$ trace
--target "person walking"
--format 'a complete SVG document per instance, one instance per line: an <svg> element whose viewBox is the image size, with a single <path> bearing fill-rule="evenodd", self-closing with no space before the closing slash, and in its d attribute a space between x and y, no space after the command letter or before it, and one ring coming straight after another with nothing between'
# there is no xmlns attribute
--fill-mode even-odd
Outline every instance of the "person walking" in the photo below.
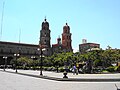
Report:
<svg viewBox="0 0 120 90"><path fill-rule="evenodd" d="M77 71L77 69L75 65L73 67L73 75L75 75Z"/></svg>

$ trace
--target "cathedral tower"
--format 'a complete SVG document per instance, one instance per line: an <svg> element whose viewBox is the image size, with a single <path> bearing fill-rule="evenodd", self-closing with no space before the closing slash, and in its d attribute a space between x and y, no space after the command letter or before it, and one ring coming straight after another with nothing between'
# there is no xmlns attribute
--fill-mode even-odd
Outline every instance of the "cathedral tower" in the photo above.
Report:
<svg viewBox="0 0 120 90"><path fill-rule="evenodd" d="M62 39L62 45L66 52L70 52L73 51L72 48L71 41L72 43L71 36L72 34L70 32L70 28L67 23L66 24L63 28Z"/></svg>
<svg viewBox="0 0 120 90"><path fill-rule="evenodd" d="M44 53L46 56L52 55L51 54L51 48L50 39L51 41L50 32L51 32L49 28L49 24L46 19L45 17L44 22L42 22L42 24L40 32L40 39L39 43L40 47L45 48L46 49Z"/></svg>

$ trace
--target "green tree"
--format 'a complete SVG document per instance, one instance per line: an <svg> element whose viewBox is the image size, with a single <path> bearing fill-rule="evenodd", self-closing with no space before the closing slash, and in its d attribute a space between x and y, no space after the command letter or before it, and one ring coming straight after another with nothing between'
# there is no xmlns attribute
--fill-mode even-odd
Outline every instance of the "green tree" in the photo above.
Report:
<svg viewBox="0 0 120 90"><path fill-rule="evenodd" d="M29 67L33 64L33 60L28 58L29 57L20 57L19 59L18 57L17 63L18 61L18 65L23 66L24 70L27 66Z"/></svg>

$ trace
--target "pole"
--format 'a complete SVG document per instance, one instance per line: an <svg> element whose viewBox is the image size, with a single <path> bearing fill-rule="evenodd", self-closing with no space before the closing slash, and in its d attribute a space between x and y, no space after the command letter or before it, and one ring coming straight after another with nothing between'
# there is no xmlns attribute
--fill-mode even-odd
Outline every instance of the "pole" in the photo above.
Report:
<svg viewBox="0 0 120 90"><path fill-rule="evenodd" d="M5 62L4 64L4 72L5 70ZM5 56L4 59L5 61Z"/></svg>
<svg viewBox="0 0 120 90"><path fill-rule="evenodd" d="M42 60L42 52L43 54L42 49L41 47L41 57L40 68L40 75L44 75L42 73L42 63L43 65Z"/></svg>
<svg viewBox="0 0 120 90"><path fill-rule="evenodd" d="M2 38L2 32L3 26L3 22L4 10L5 1L4 0L3 5L2 15L1 22L1 30L0 37L0 41Z"/></svg>
<svg viewBox="0 0 120 90"><path fill-rule="evenodd" d="M6 59L4 56L5 63L4 64L4 71L5 71Z"/></svg>
<svg viewBox="0 0 120 90"><path fill-rule="evenodd" d="M19 30L19 44L21 40L21 27Z"/></svg>
<svg viewBox="0 0 120 90"><path fill-rule="evenodd" d="M4 72L6 68L6 62L7 64L6 60L7 62L7 57L3 57L4 61Z"/></svg>
<svg viewBox="0 0 120 90"><path fill-rule="evenodd" d="M15 58L16 56L16 62L15 60L16 64L15 62L16 66L15 64L16 72L17 74L17 53L16 55Z"/></svg>

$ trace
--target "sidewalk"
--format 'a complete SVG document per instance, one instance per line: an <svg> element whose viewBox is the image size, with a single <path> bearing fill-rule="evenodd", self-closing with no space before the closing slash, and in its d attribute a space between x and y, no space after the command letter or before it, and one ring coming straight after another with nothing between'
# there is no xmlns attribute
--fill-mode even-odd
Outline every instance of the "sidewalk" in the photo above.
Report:
<svg viewBox="0 0 120 90"><path fill-rule="evenodd" d="M63 78L64 74L63 76L63 73L59 73L47 71L43 71L43 76L40 76L40 71L32 70L18 70L18 73L15 73L15 70L11 69L6 69L6 72L18 74L29 76L40 78L48 79L52 80L61 81L96 81L94 82L98 81L102 81L100 82L105 81L120 81L120 73L112 74L83 74L73 75L73 73L69 73L67 74L68 78ZM3 69L0 69L0 71L3 71Z"/></svg>

